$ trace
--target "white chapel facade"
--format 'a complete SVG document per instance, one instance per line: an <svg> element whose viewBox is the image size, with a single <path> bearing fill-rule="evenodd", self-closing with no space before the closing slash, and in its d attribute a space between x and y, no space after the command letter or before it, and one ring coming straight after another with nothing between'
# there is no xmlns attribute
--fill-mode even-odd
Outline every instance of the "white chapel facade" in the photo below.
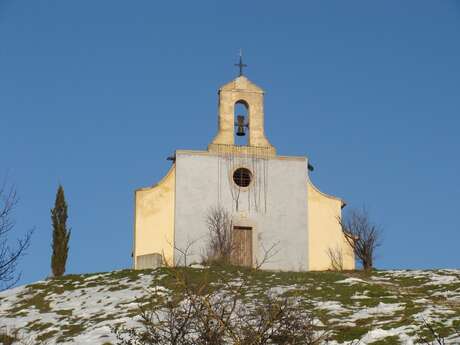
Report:
<svg viewBox="0 0 460 345"><path fill-rule="evenodd" d="M264 134L264 91L240 73L239 77L221 87L218 92L218 131L206 150L176 150L172 165L166 176L154 186L136 190L133 253L133 268L140 269L157 267L165 260L172 265L200 263L209 239L206 218L212 208L221 207L231 215L234 237L238 242L232 255L242 258L241 265L255 267L262 261L267 249L276 245L275 254L264 265L262 269L293 271L324 270L331 269L330 249L343 257L343 269L355 269L355 261L352 249L343 235L339 221L344 202L339 198L322 193L312 183L309 177L309 165L307 157L280 156ZM235 107L241 103L247 110L247 116L236 116ZM247 145L236 145L235 137L247 135ZM185 262L182 250L188 247L187 262Z"/></svg>

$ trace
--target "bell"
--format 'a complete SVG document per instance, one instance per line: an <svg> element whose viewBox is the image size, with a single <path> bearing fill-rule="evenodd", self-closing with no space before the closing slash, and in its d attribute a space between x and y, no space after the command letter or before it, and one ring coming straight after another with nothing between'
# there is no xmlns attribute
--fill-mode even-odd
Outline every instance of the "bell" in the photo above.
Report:
<svg viewBox="0 0 460 345"><path fill-rule="evenodd" d="M245 136L245 131L244 116L238 115L237 118L237 124L236 122L237 130L236 135L239 136Z"/></svg>

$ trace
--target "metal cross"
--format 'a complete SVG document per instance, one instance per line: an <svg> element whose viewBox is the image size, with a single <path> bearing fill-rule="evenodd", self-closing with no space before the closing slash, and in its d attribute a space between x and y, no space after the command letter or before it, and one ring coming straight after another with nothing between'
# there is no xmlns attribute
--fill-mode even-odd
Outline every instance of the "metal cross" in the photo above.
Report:
<svg viewBox="0 0 460 345"><path fill-rule="evenodd" d="M248 66L245 64L243 64L242 57L242 51L240 48L239 63L234 65L238 67L239 67L239 76L242 76L243 74L243 68Z"/></svg>

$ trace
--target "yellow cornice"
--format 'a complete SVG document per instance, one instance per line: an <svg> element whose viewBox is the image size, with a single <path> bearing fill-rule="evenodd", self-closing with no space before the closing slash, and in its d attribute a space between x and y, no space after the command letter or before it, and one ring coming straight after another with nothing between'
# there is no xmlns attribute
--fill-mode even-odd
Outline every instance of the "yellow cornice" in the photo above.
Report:
<svg viewBox="0 0 460 345"><path fill-rule="evenodd" d="M317 192L323 196L327 198L336 200L341 202L341 208L345 207L346 206L346 202L342 199L336 196L330 195L323 192L318 189L319 188L315 186L311 180L309 176L308 179L307 183Z"/></svg>
<svg viewBox="0 0 460 345"><path fill-rule="evenodd" d="M149 187L144 187L136 189L135 192L136 193L139 191L143 191L150 190L164 183L173 172L175 168L175 163L173 163L166 175L157 183Z"/></svg>

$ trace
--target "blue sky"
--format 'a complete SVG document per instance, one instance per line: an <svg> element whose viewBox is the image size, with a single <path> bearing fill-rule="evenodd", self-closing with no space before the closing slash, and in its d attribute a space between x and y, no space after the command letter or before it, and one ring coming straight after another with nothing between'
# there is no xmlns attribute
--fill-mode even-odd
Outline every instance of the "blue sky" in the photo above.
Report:
<svg viewBox="0 0 460 345"><path fill-rule="evenodd" d="M51 212L58 183L63 183L68 201L72 231L68 273L104 271L129 267L133 224L133 190L155 184L171 166L165 158L176 149L204 149L215 134L217 123L217 88L237 76L236 61L239 47L244 51L248 77L266 90L266 135L282 155L307 155L316 168L311 178L323 191L343 197L351 207L367 206L373 219L384 227L384 242L377 259L378 268L460 267L460 187L458 180L460 173L460 1L289 1L229 1L68 1L0 0L0 177L7 175L17 187L21 200L15 214L17 233L36 227L31 249L21 263L22 283L42 279L50 273Z"/></svg>

